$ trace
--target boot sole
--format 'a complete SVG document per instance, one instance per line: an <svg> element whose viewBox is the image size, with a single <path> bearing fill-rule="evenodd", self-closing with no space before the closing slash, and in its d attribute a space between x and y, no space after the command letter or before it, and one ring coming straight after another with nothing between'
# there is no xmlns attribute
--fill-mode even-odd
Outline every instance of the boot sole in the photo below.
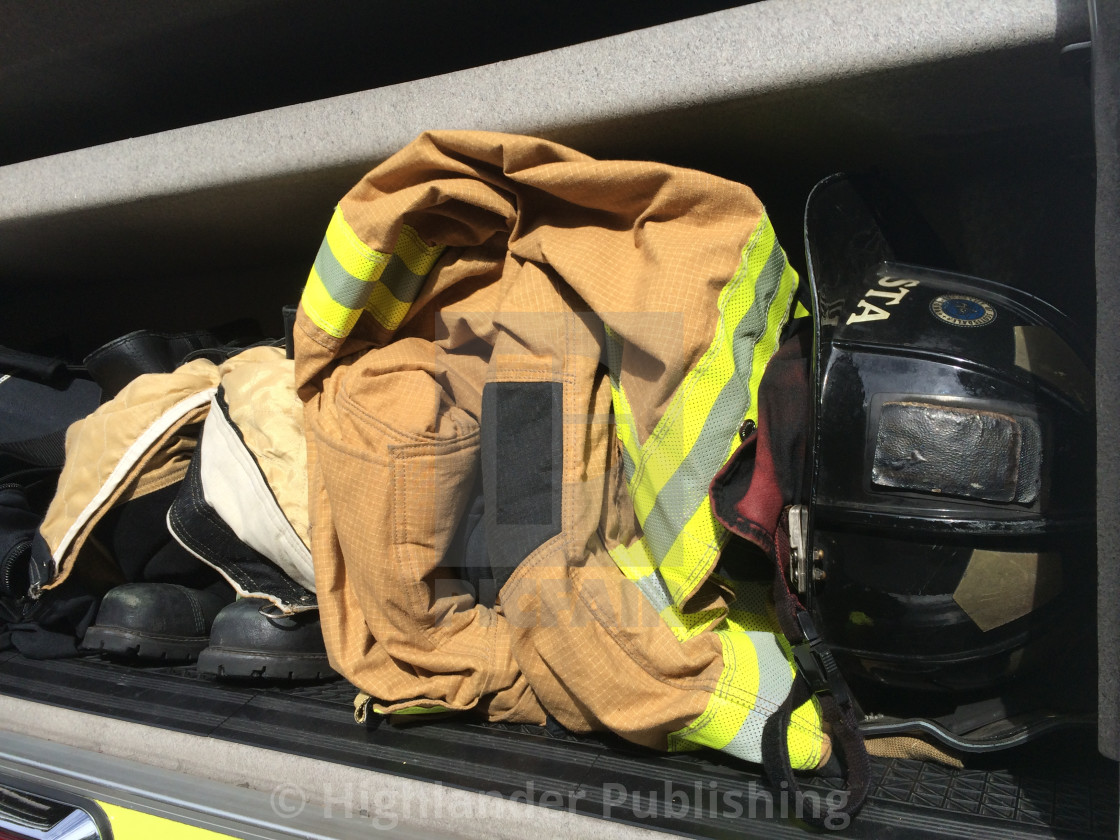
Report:
<svg viewBox="0 0 1120 840"><path fill-rule="evenodd" d="M323 654L266 653L215 647L208 647L198 655L197 668L200 673L221 677L251 678L274 680L305 680L337 678L338 674L330 667L327 656Z"/></svg>
<svg viewBox="0 0 1120 840"><path fill-rule="evenodd" d="M95 625L87 630L81 644L81 649L112 657L175 662L194 662L209 643L209 637L192 637L170 636L146 633L116 627Z"/></svg>

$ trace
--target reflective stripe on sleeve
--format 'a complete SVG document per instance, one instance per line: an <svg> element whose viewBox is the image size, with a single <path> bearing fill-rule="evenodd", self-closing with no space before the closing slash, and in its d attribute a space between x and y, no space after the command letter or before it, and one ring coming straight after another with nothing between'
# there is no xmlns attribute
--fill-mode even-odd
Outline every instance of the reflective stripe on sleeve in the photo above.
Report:
<svg viewBox="0 0 1120 840"><path fill-rule="evenodd" d="M687 614L683 607L714 568L728 535L711 513L708 495L710 481L739 445L738 430L745 418L757 419L757 393L765 367L775 352L799 282L778 243L769 220L764 217L742 252L738 269L718 297L719 320L710 346L682 382L648 439L641 443L621 379L624 344L619 336L607 329L607 359L617 435L622 447L623 464L642 536L630 546L616 546L610 553L618 566L640 589L681 643L711 629L721 641L723 669L706 708L696 720L667 738L671 751L710 747L753 762L761 762L762 727L790 693L795 673L792 656L764 592L749 584L735 584L737 599L729 608ZM821 760L824 740L818 701L813 697L794 712L787 736L793 767L814 768Z"/></svg>
<svg viewBox="0 0 1120 840"><path fill-rule="evenodd" d="M742 631L729 628L717 631L723 651L723 671L704 712L687 726L669 735L668 742L670 751L685 751L700 746L716 749L750 762L762 763L762 728L791 690L794 671L774 632ZM791 765L795 769L816 768L822 757L823 737L819 705L815 696L794 711L787 735Z"/></svg>
<svg viewBox="0 0 1120 840"><path fill-rule="evenodd" d="M340 208L336 208L304 289L301 304L317 328L335 337L344 337L350 333L363 311L367 311L386 329L395 330L404 320L412 303L418 296L428 274L444 250L442 246L425 244L417 232L408 226L403 226L392 254L375 250L364 243L345 221Z"/></svg>
<svg viewBox="0 0 1120 840"><path fill-rule="evenodd" d="M738 430L745 418L757 419L756 395L765 366L776 350L799 280L780 247L769 220L764 216L743 251L737 271L721 292L717 302L719 317L712 343L675 392L671 402L646 441L639 444L621 379L622 345L618 337L608 331L608 357L617 434L623 448L628 484L648 552L677 606L682 606L713 569L727 535L710 511L708 492L709 482L738 446Z"/></svg>

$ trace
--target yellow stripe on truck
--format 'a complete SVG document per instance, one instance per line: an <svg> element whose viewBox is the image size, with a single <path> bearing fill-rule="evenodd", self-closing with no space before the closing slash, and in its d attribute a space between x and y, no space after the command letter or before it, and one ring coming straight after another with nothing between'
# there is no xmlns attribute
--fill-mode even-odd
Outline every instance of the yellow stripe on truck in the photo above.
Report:
<svg viewBox="0 0 1120 840"><path fill-rule="evenodd" d="M96 802L103 809L110 822L114 840L202 840L219 840L233 836L198 827L104 802Z"/></svg>

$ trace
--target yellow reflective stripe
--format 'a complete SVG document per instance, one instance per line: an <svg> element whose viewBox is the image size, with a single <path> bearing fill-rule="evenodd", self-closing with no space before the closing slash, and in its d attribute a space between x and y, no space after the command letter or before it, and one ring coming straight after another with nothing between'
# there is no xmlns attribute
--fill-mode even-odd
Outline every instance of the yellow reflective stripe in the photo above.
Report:
<svg viewBox="0 0 1120 840"><path fill-rule="evenodd" d="M374 284L366 308L382 326L389 330L395 330L403 321L411 305L411 302L404 302L397 299L387 287L381 284Z"/></svg>
<svg viewBox="0 0 1120 840"><path fill-rule="evenodd" d="M407 225L403 225L394 254L400 258L409 272L420 277L426 276L445 249L442 245L427 245L416 230Z"/></svg>
<svg viewBox="0 0 1120 840"><path fill-rule="evenodd" d="M631 546L610 551L618 567L639 587L681 643L711 629L720 639L724 667L703 713L689 725L667 736L670 750L714 748L753 762L761 761L763 726L790 692L795 674L790 647L758 593L743 591L731 611L716 610L688 615L681 607L711 573L728 535L711 513L707 484L738 446L738 429L745 418L758 419L757 393L764 370L777 348L782 329L790 313L799 279L781 249L768 219L764 217L742 252L739 267L718 297L719 320L711 344L682 382L645 444L639 444L630 408L621 385L622 341L608 329L607 351L617 435L622 445L629 488L643 536ZM794 712L786 737L793 766L799 769L818 766L824 742L819 705L813 697ZM798 317L808 313L798 306Z"/></svg>
<svg viewBox="0 0 1120 840"><path fill-rule="evenodd" d="M727 615L726 624L731 631L773 633L778 645L789 664L791 679L796 679L796 668L793 662L792 647L783 634L777 632L778 622L770 599L768 586L760 583L732 581L732 586L739 595L735 603L741 603L743 598L750 594L748 602L765 611L761 613L739 608L733 604ZM787 735L787 745L794 769L809 769L819 766L823 748L822 715L818 699L814 696L793 711ZM755 590L749 594L742 591L748 587Z"/></svg>
<svg viewBox="0 0 1120 840"><path fill-rule="evenodd" d="M680 605L708 575L718 560L719 555L728 538L727 532L715 518L705 496L704 503L696 510L680 532L667 554L657 567L675 603Z"/></svg>
<svg viewBox="0 0 1120 840"><path fill-rule="evenodd" d="M684 625L671 601L667 588L646 552L644 544L639 540L628 546L618 545L608 551L618 567L628 579L635 583L648 603L657 611L659 615L683 642L682 635L678 632Z"/></svg>
<svg viewBox="0 0 1120 840"><path fill-rule="evenodd" d="M406 225L402 228L390 262L379 274L380 281L374 284L365 307L383 327L391 331L396 330L406 317L423 284L424 280L446 248L441 245L427 245L413 228Z"/></svg>
<svg viewBox="0 0 1120 840"><path fill-rule="evenodd" d="M766 721L786 696L794 676L794 667L774 645L778 638L771 632L752 634L725 628L716 631L721 641L724 666L717 684L704 711L693 722L668 736L669 751L682 751L700 746L720 750L752 762L761 762L761 736ZM794 710L786 736L791 765L795 769L810 769L818 766L822 757L824 738L819 702L814 696ZM764 651L755 646L755 640L770 647ZM767 661L761 661L764 653Z"/></svg>
<svg viewBox="0 0 1120 840"><path fill-rule="evenodd" d="M639 541L630 546L617 545L608 552L618 567L628 579L635 581L657 571Z"/></svg>
<svg viewBox="0 0 1120 840"><path fill-rule="evenodd" d="M717 631L722 647L724 666L715 689L711 694L706 708L693 722L668 736L669 751L678 751L680 741L721 750L725 749L741 730L754 706L750 699L757 696L760 671L754 646L746 634Z"/></svg>
<svg viewBox="0 0 1120 840"><path fill-rule="evenodd" d="M780 281L781 288L788 291L787 295L777 294L772 301L767 316L767 328L755 345L749 387L752 398L751 408L747 415L751 419L757 421L758 414L756 397L767 365L777 351L782 329L786 323L791 298L796 291L799 279L793 268L786 263Z"/></svg>
<svg viewBox="0 0 1120 840"><path fill-rule="evenodd" d="M695 366L682 381L666 411L643 448L643 459L638 465L634 481L642 485L643 494L652 501L691 451L725 384L735 373L733 352L735 331L755 300L758 279L765 264L754 256L760 254L768 256L776 245L776 239L768 218L764 216L754 234L744 248L736 274L721 291L717 301L720 318L712 343ZM749 412L757 413L752 391ZM668 449L669 457L656 457L661 449Z"/></svg>
<svg viewBox="0 0 1120 840"><path fill-rule="evenodd" d="M375 250L362 241L345 220L340 207L336 207L328 226L325 239L332 255L342 269L352 277L365 282L376 280L380 275L388 261L389 255L383 252Z"/></svg>
<svg viewBox="0 0 1120 840"><path fill-rule="evenodd" d="M777 619L732 607L728 612L727 616L728 626L733 629L742 632L752 631L759 632L775 632L778 626ZM787 647L787 643L783 636L779 636L779 641L788 654L793 655Z"/></svg>
<svg viewBox="0 0 1120 840"><path fill-rule="evenodd" d="M743 251L735 277L721 290L717 303L721 315L712 343L682 382L663 416L640 450L628 485L645 541L676 605L682 606L712 569L727 535L711 513L707 495L707 482L738 446L737 431L744 418L757 418L756 394L767 363L776 350L782 328L788 316L798 279L780 248L768 219L764 217ZM617 434L633 461L634 441L628 439L628 423L619 421ZM612 379L612 395L617 406L622 406L622 387Z"/></svg>
<svg viewBox="0 0 1120 840"><path fill-rule="evenodd" d="M679 641L684 642L708 630L725 618L726 609L717 609L692 613L685 613L673 604L661 611L660 617L672 631Z"/></svg>
<svg viewBox="0 0 1120 840"><path fill-rule="evenodd" d="M375 250L362 241L345 220L340 208L336 207L301 299L304 309L318 328L335 337L345 337L353 328L363 310L369 312L386 330L395 330L404 320L426 277L444 250L443 246L426 244L415 230L408 226L403 226L392 254Z"/></svg>
<svg viewBox="0 0 1120 840"><path fill-rule="evenodd" d="M302 306L316 327L335 337L346 337L354 327L365 305L374 282L380 275L389 260L389 255L371 248L363 242L345 221L340 208L336 207L328 226L324 240L311 271L301 299Z"/></svg>
<svg viewBox="0 0 1120 840"><path fill-rule="evenodd" d="M740 632L763 632L775 633L776 640L783 654L790 663L791 676L796 679L796 669L792 662L792 648L785 636L776 632L778 621L773 611L769 585L757 582L730 581L738 596L728 612L726 621L728 628ZM822 717L819 702L815 696L794 710L787 736L788 749L795 768L812 768L819 765L823 744L820 730ZM749 604L753 609L738 608L738 604Z"/></svg>
<svg viewBox="0 0 1120 840"><path fill-rule="evenodd" d="M824 737L822 729L822 714L819 701L815 695L792 712L790 725L787 731L787 745L792 769L812 769L819 766L822 756Z"/></svg>
<svg viewBox="0 0 1120 840"><path fill-rule="evenodd" d="M348 335L357 321L361 310L343 306L334 300L316 270L313 267L301 299L301 305L316 326L321 330L339 339Z"/></svg>
<svg viewBox="0 0 1120 840"><path fill-rule="evenodd" d="M727 610L723 608L695 613L686 613L671 603L657 569L653 565L642 543L638 541L628 547L619 545L609 550L612 559L627 578L637 584L647 599L659 612L659 616L679 640L683 642L711 628L725 617Z"/></svg>

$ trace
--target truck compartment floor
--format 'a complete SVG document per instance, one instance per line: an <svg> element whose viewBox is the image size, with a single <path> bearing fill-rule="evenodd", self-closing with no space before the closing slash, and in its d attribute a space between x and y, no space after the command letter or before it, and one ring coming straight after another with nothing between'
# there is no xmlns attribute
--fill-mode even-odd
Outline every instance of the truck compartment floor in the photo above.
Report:
<svg viewBox="0 0 1120 840"><path fill-rule="evenodd" d="M139 666L90 657L37 662L10 651L0 654L0 694L130 721L447 785L693 837L797 836L813 830L796 818L799 811L816 811L832 829L845 827L846 820L833 810L843 795L836 780L805 777L800 801L782 788L770 788L755 767L712 752L666 755L649 751L608 736L578 737L559 728L486 724L455 718L398 726L380 720L360 726L353 719L354 688L344 680L302 684L218 681L200 675L193 667ZM872 788L863 811L845 830L845 836L873 838L930 837L1006 838L1033 837L1116 837L1120 811L1117 765L1098 756L1093 744L1065 738L1043 740L1014 751L969 760L961 771L930 762L873 758Z"/></svg>

